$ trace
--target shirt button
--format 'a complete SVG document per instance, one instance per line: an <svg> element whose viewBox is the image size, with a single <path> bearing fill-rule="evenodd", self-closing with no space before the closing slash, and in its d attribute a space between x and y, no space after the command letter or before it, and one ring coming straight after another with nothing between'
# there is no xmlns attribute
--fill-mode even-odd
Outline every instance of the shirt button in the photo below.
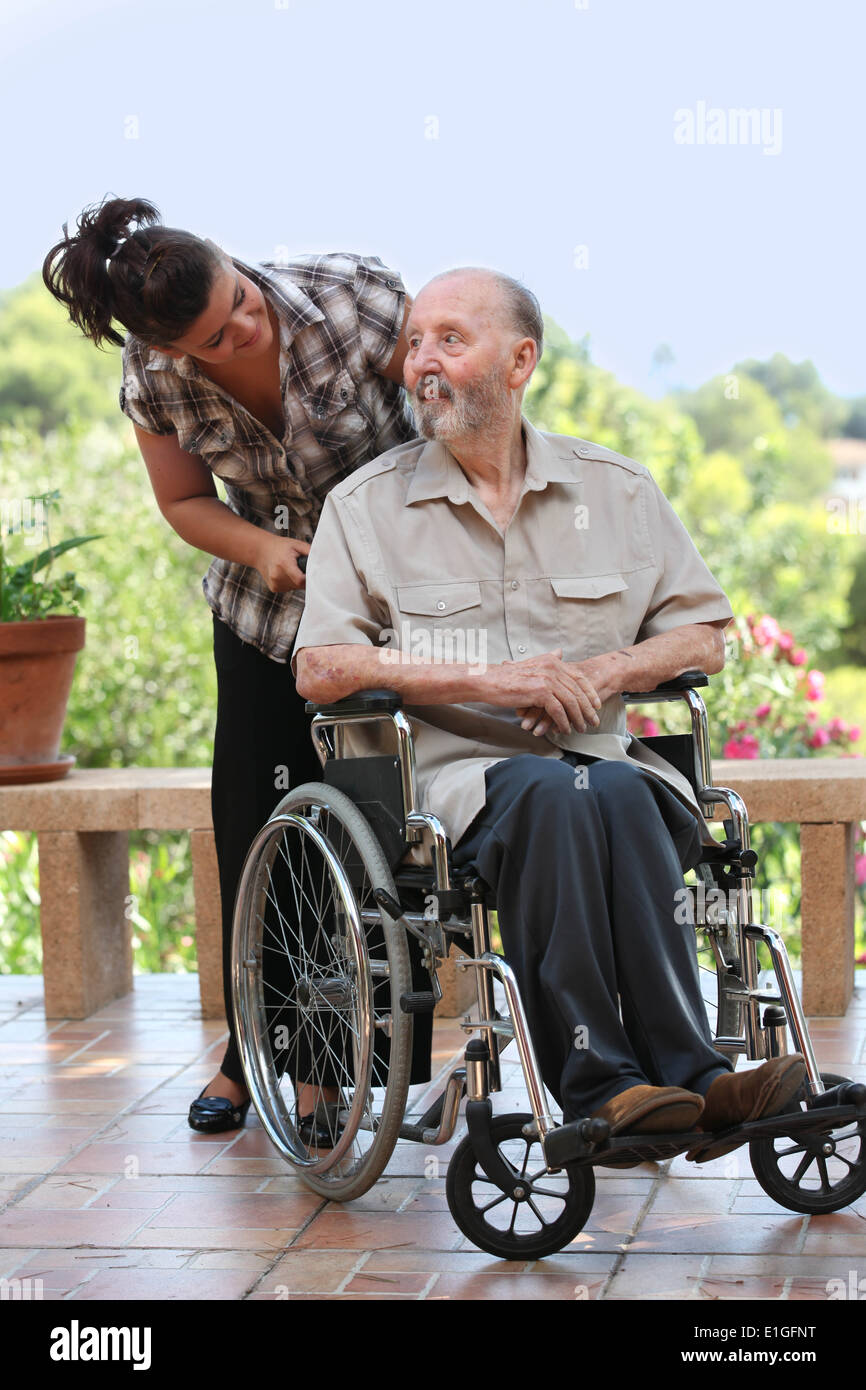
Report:
<svg viewBox="0 0 866 1390"><path fill-rule="evenodd" d="M519 645L517 649L520 653L525 653L526 649L526 645Z"/></svg>
<svg viewBox="0 0 866 1390"><path fill-rule="evenodd" d="M511 580L511 587L513 591L519 588L519 582L516 580Z"/></svg>
<svg viewBox="0 0 866 1390"><path fill-rule="evenodd" d="M348 399L348 392L346 388L342 389L340 394L342 399L344 400Z"/></svg>
<svg viewBox="0 0 866 1390"><path fill-rule="evenodd" d="M437 602L437 608L440 612L445 609L446 605L445 601L441 600Z"/></svg>

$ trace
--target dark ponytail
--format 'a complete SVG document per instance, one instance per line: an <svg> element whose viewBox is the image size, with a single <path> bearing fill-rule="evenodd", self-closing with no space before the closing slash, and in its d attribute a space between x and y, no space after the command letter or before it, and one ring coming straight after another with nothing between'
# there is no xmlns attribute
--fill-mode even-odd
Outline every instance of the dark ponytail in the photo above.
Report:
<svg viewBox="0 0 866 1390"><path fill-rule="evenodd" d="M41 269L46 288L68 309L70 320L99 347L105 341L121 347L125 340L111 325L115 319L148 346L167 345L182 337L208 306L210 292L219 273L232 267L228 257L214 243L185 231L161 226L158 208L144 199L105 198L102 203L85 209L77 219L77 235L69 236L63 223L64 239L51 248Z"/></svg>

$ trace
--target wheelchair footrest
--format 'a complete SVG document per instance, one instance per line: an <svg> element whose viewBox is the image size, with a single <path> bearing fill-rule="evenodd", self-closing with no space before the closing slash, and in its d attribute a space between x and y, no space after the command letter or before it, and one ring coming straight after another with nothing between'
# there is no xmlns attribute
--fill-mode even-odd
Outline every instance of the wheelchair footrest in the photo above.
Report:
<svg viewBox="0 0 866 1390"><path fill-rule="evenodd" d="M597 1163L604 1165L606 1159L644 1161L662 1161L689 1150L696 1150L694 1162L701 1163L700 1149L709 1150L721 1142L743 1145L756 1140L786 1136L793 1138L811 1133L825 1132L866 1118L866 1088L857 1083L849 1083L846 1088L836 1088L852 1102L841 1104L820 1104L824 1097L816 1097L808 1109L785 1112L714 1132L696 1131L661 1134L620 1135L599 1143L590 1141L586 1127L595 1122L583 1120L568 1123L552 1131L544 1140L545 1156L550 1167L560 1167L568 1162Z"/></svg>
<svg viewBox="0 0 866 1390"><path fill-rule="evenodd" d="M709 1148L720 1142L737 1141L742 1144L762 1139L771 1139L784 1136L794 1139L813 1133L818 1134L863 1120L866 1116L866 1104L862 1098L853 1104L820 1104L824 1097L817 1097L806 1111L786 1111L711 1134L701 1131L698 1137L699 1143L688 1146L696 1149ZM859 1093L866 1097L866 1088L853 1083ZM705 1160L698 1151L693 1161L700 1163Z"/></svg>
<svg viewBox="0 0 866 1390"><path fill-rule="evenodd" d="M544 1151L549 1167L557 1168L571 1162L596 1163L604 1164L606 1159L631 1160L635 1162L660 1161L674 1156L710 1137L698 1131L635 1135L622 1135L595 1143L588 1139L584 1128L596 1121L581 1120L564 1125L551 1132L544 1140Z"/></svg>
<svg viewBox="0 0 866 1390"><path fill-rule="evenodd" d="M552 1169L579 1158L585 1158L606 1145L609 1139L609 1123L604 1120L588 1118L564 1124L552 1130L543 1137L542 1143L546 1160Z"/></svg>

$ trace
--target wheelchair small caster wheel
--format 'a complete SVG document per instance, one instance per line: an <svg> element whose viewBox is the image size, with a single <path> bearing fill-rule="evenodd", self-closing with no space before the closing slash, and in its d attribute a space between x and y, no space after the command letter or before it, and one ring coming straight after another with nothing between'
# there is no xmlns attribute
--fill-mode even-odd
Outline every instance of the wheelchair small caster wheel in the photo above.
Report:
<svg viewBox="0 0 866 1390"><path fill-rule="evenodd" d="M785 1135L753 1141L749 1147L751 1164L755 1177L764 1191L783 1207L796 1212L814 1214L834 1212L850 1204L866 1191L866 1121L852 1122L837 1129L795 1136ZM828 1089L850 1079L833 1073L821 1073L822 1082ZM792 1108L799 1110L799 1101L794 1101Z"/></svg>
<svg viewBox="0 0 866 1390"><path fill-rule="evenodd" d="M446 1192L449 1208L457 1226L477 1247L493 1255L509 1260L538 1259L560 1251L582 1230L591 1211L596 1190L592 1166L572 1163L552 1173L547 1167L539 1139L525 1135L523 1129L532 1118L524 1113L493 1116L490 1128L492 1142L501 1160L515 1173L515 1193L504 1194L482 1170L468 1134L454 1152L447 1171Z"/></svg>

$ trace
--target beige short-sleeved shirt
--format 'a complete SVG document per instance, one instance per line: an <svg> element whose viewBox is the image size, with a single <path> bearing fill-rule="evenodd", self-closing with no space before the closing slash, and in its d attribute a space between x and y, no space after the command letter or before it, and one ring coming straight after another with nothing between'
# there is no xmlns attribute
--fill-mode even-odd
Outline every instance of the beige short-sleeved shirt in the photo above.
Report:
<svg viewBox="0 0 866 1390"><path fill-rule="evenodd" d="M335 486L326 498L308 562L306 601L292 656L293 673L301 648L354 643L411 653L433 660L513 662L561 647L565 661L577 661L635 643L686 624L732 620L732 609L677 516L645 466L590 441L539 432L524 418L527 466L519 503L504 535L452 454L439 442L417 441L391 449ZM485 770L503 758L523 753L561 757L563 749L633 762L664 780L695 813L709 835L689 783L676 769L627 732L625 702L616 694L602 704L597 731L539 736L522 730L516 711L482 703L405 707L413 728L420 807L439 815L454 846L486 801ZM347 728L347 753L392 751L381 725ZM383 658L381 679L370 683L388 689L389 661Z"/></svg>

